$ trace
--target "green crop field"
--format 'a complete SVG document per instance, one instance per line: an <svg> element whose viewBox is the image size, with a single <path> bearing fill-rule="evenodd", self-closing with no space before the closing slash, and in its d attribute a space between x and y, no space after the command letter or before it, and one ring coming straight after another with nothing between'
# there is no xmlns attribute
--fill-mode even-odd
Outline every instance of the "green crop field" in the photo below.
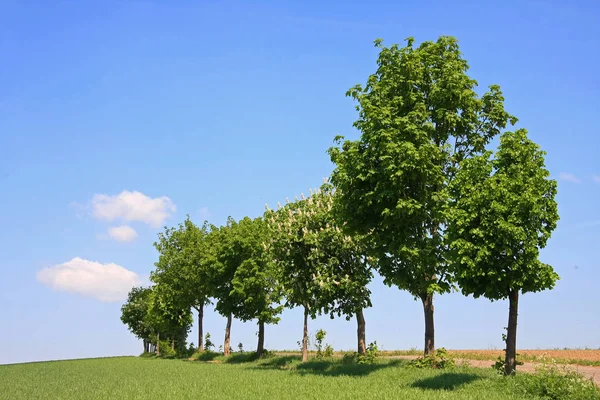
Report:
<svg viewBox="0 0 600 400"><path fill-rule="evenodd" d="M523 390L523 376L504 378L492 370L458 367L446 370L416 369L408 366L405 360L379 360L375 365L344 364L340 361L310 361L302 365L296 356L273 357L256 362L236 363L235 355L227 363L130 357L60 361L0 366L0 399L26 399L223 399L457 399L542 399Z"/></svg>

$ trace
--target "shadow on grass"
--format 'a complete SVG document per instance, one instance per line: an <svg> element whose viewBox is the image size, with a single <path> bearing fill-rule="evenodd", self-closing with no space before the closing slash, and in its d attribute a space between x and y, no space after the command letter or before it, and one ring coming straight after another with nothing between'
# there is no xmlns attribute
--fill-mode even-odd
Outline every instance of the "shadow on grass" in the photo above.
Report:
<svg viewBox="0 0 600 400"><path fill-rule="evenodd" d="M462 373L456 373L448 372L428 378L422 379L415 382L411 385L413 387L432 390L455 390L461 386L482 378L479 376L474 374Z"/></svg>
<svg viewBox="0 0 600 400"><path fill-rule="evenodd" d="M246 353L233 353L231 354L227 357L223 359L224 364L225 363L234 363L232 364L243 363L252 362L257 360L257 356L256 352L248 352Z"/></svg>
<svg viewBox="0 0 600 400"><path fill-rule="evenodd" d="M382 369L401 366L407 363L403 360L396 360L371 364L343 363L339 360L310 360L301 364L301 357L289 355L271 358L260 362L255 368L258 369L266 369L293 370L302 375L339 376L365 376L369 374Z"/></svg>

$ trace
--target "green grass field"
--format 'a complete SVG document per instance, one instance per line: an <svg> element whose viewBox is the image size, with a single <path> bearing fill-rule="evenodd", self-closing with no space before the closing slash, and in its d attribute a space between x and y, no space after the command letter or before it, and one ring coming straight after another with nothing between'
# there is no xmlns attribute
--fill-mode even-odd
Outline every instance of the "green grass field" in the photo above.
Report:
<svg viewBox="0 0 600 400"><path fill-rule="evenodd" d="M0 399L26 399L235 399L464 399L541 399L542 397L525 393L521 386L521 376L505 378L496 374L493 370L458 367L448 370L423 370L410 368L404 360L379 360L375 365L344 364L340 361L311 361L301 365L297 356L278 356L254 362L243 362L241 355L233 355L226 363L215 360L211 362L130 357L44 362L0 366Z"/></svg>

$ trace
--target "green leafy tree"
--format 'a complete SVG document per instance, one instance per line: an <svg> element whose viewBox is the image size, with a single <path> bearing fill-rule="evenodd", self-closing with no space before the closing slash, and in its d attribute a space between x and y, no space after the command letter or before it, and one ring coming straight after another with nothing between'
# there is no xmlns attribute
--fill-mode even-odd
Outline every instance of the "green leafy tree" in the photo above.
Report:
<svg viewBox="0 0 600 400"><path fill-rule="evenodd" d="M135 336L143 341L144 352L150 352L151 339L153 332L152 326L148 322L147 316L148 314L150 295L152 290L151 288L135 287L128 293L128 297L126 302L121 308L121 320Z"/></svg>
<svg viewBox="0 0 600 400"><path fill-rule="evenodd" d="M203 322L204 306L210 303L209 299L210 289L208 268L203 263L203 255L206 250L208 233L210 228L206 221L201 228L197 226L187 217L184 222L173 228L165 228L164 232L159 233L158 240L154 245L159 254L159 260L155 264L155 269L151 275L151 280L162 287L168 286L171 290L163 290L164 295L170 294L173 296L167 301L181 308L193 308L197 311L198 319L198 348L200 352L203 348Z"/></svg>
<svg viewBox="0 0 600 400"><path fill-rule="evenodd" d="M453 267L457 281L464 295L482 296L492 300L509 299L509 313L506 342L505 374L513 374L516 368L516 339L519 293L536 292L553 288L559 278L551 266L539 261L539 250L544 248L559 219L555 197L557 190L556 182L550 179L544 161L544 152L528 138L526 130L522 129L513 132L506 132L501 136L499 148L493 160L491 151L466 161L450 187L454 198L448 230Z"/></svg>
<svg viewBox="0 0 600 400"><path fill-rule="evenodd" d="M231 227L230 244L231 248L238 256L239 263L231 280L232 288L229 294L229 299L231 303L231 310L234 316L243 321L258 319L258 333L257 356L262 357L264 347L265 324L276 324L279 320L279 315L283 310L280 280L276 266L270 260L265 245L267 238L267 225L262 218L251 219L246 217Z"/></svg>
<svg viewBox="0 0 600 400"><path fill-rule="evenodd" d="M435 42L424 42L417 47L410 37L405 47L383 47L381 39L374 42L380 50L377 71L369 77L366 86L357 85L346 93L358 102L359 119L353 125L362 133L357 141L344 140L341 136L336 138L337 147L330 148L329 153L336 166L331 180L339 192L335 204L335 213L349 233L364 235L369 249L378 259L379 271L386 283L407 291L422 301L425 319L425 337L424 354L435 351L433 294L449 292L452 284L446 257L445 233L450 199L448 187L464 159L483 152L487 143L510 123L515 123L516 119L504 110L502 93L497 85L490 86L489 91L479 97L475 90L477 82L467 75L468 65L461 55L457 41L451 37L441 37Z"/></svg>
<svg viewBox="0 0 600 400"><path fill-rule="evenodd" d="M243 254L241 253L236 241L236 231L237 223L232 217L228 217L227 224L219 228L212 229L207 239L208 246L203 254L203 263L207 268L209 277L208 279L211 296L216 301L215 309L218 313L227 318L223 348L224 354L227 357L231 351L230 341L232 320L235 309L235 300L231 293L233 289L233 279L237 269L243 261Z"/></svg>
<svg viewBox="0 0 600 400"><path fill-rule="evenodd" d="M373 276L363 248L355 238L347 235L336 225L331 212L334 194L331 186L326 184L307 198L296 199L275 211L267 210L265 216L270 226L272 239L266 243L279 270L287 306L292 307L300 306L304 308L304 324L302 346L302 357L305 362L308 358L308 317L314 318L321 313L329 313L332 318L335 314L349 317L357 315L359 352L365 352L365 325L363 309L371 306L370 295L367 285Z"/></svg>
<svg viewBox="0 0 600 400"><path fill-rule="evenodd" d="M147 323L152 327L154 333L153 338L156 344L156 351L159 356L161 353L161 342L167 343L171 343L171 350L179 354L185 354L186 343L187 335L191 327L193 320L190 307L182 306L181 303L173 302L172 299L176 294L171 286L158 284L153 287L149 297L149 302L148 313L146 319Z"/></svg>

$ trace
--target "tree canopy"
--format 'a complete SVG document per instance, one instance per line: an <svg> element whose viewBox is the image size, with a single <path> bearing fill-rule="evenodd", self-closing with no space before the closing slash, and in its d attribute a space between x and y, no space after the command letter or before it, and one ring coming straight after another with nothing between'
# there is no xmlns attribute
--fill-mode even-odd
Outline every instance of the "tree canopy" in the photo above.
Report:
<svg viewBox="0 0 600 400"><path fill-rule="evenodd" d="M335 201L336 213L350 232L365 235L370 249L379 259L379 271L388 285L395 285L424 300L426 319L426 336L425 353L433 352L433 293L447 293L451 288L451 278L447 266L445 234L450 197L447 189L463 160L484 151L486 145L509 123L514 123L517 119L504 111L502 91L494 84L481 98L476 91L477 82L467 75L468 64L462 57L457 41L451 37L441 37L435 42L424 42L417 47L410 37L405 47L384 47L381 40L374 42L380 50L377 71L368 78L366 86L356 85L346 93L358 102L359 119L353 124L361 133L359 140L350 141L337 136L338 147L329 148L330 159L336 164L331 181L340 192Z"/></svg>
<svg viewBox="0 0 600 400"><path fill-rule="evenodd" d="M557 192L557 182L550 179L544 161L545 153L527 137L527 130L521 129L514 132L507 132L501 136L499 148L493 159L491 152L466 160L451 186L453 197L452 210L448 226L448 238L454 274L463 294L495 300L510 298L515 313L513 322L509 320L509 336L507 341L516 340L516 309L519 293L535 292L553 288L558 277L552 267L539 260L539 250L545 247L559 219L555 196ZM507 358L507 370L510 374L514 369L514 359L509 363ZM512 356L507 350L507 357Z"/></svg>

